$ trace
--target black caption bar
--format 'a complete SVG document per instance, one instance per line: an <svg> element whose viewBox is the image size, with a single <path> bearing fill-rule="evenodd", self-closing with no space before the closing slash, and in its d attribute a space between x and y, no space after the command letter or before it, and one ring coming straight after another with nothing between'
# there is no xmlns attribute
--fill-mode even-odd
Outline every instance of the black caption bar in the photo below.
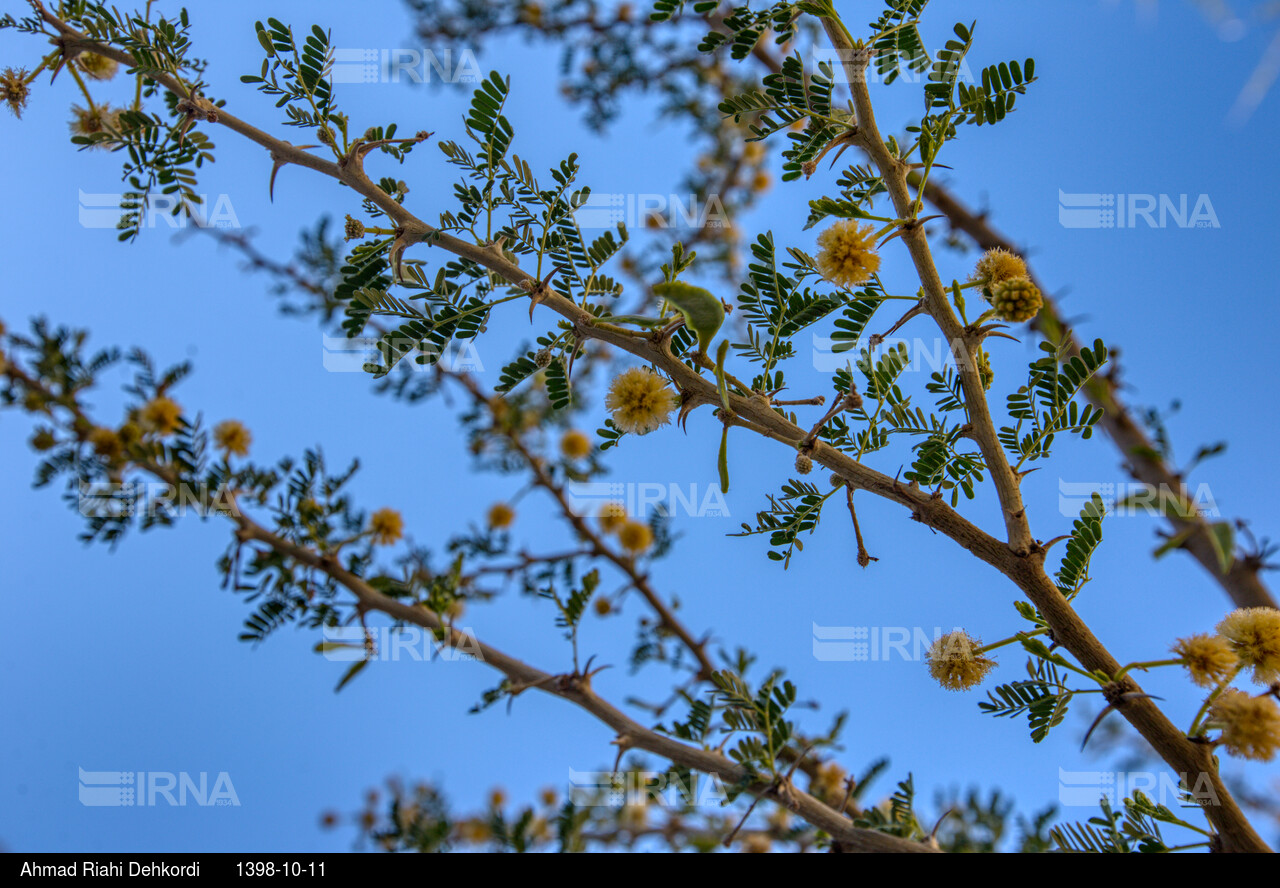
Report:
<svg viewBox="0 0 1280 888"><path fill-rule="evenodd" d="M169 883L234 879L265 884L318 882L326 880L396 874L400 872L421 872L422 861L413 861L413 855L365 854L230 853L154 854L122 853L40 853L32 854L8 853L0 857L0 873L23 880L64 879L138 879Z"/></svg>

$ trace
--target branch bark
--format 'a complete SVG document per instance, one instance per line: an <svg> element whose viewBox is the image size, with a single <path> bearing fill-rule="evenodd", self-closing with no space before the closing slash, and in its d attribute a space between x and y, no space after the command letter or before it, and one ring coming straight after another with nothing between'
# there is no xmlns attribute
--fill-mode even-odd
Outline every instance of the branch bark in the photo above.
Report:
<svg viewBox="0 0 1280 888"><path fill-rule="evenodd" d="M1111 375L1094 376L1084 387L1084 394L1090 402L1104 411L1101 425L1122 455L1124 466L1133 479L1159 490L1172 490L1189 503L1191 498L1183 477L1162 458L1155 444L1120 397L1118 381ZM1229 569L1222 569L1211 539L1210 522L1198 515L1193 518L1167 516L1172 534L1190 533L1183 547L1223 589L1237 607L1277 607L1276 599L1261 577L1261 559L1248 555L1237 557ZM987 250L998 248L1021 255L1023 251L992 227L985 216L973 212L945 188L930 180L924 186L924 198L948 219L952 228L966 234L980 249ZM1032 280L1045 296L1044 306L1033 324L1047 334L1066 337L1071 354L1078 354L1080 346L1058 307L1032 271ZM912 176L912 187L918 187L919 176Z"/></svg>
<svg viewBox="0 0 1280 888"><path fill-rule="evenodd" d="M1060 593L1044 569L1044 548L1031 536L1016 479L998 443L973 359L959 352L956 357L973 426L1000 497L1008 542L994 538L928 493L908 488L821 442L810 450L813 460L836 472L846 483L908 507L915 518L946 535L1014 581L1047 620L1055 640L1089 670L1115 675L1122 668ZM311 155L220 109L218 123L266 148L275 158L314 170L342 182L383 210L402 229L401 242L407 245L424 242L473 261L526 291L544 293L539 302L570 322L578 336L604 341L664 371L680 389L709 404L720 400L716 386L654 342L596 325L590 313L550 287L538 288L540 282L489 245L474 245L432 227L382 191L365 173L358 157L339 164ZM1206 815L1217 830L1224 851L1268 851L1220 778L1209 745L1189 740L1141 691L1130 675L1109 686L1121 694L1118 710L1190 787L1208 782L1215 804L1205 806ZM828 33L846 63L863 141L881 172L900 217L908 218L911 199L905 165L890 155L877 131L864 76L853 65L855 47L842 24L823 18ZM903 235L924 287L929 310L954 351L969 338L950 309L923 230L918 223ZM807 433L774 410L764 398L730 395L730 408L754 430L795 450L808 439ZM643 729L578 682L556 692L594 713L621 734ZM83 35L38 5L44 20L58 31L64 46L91 51L132 67L137 63L129 54ZM690 767L724 774L725 759L657 735L642 747L662 756L681 754ZM367 588L355 594L395 617L434 629L423 612ZM495 651L495 665L510 675L541 681L551 677ZM823 810L809 810L816 826L848 831L847 821L813 800ZM169 74L156 72L151 77L180 96L187 88ZM320 558L304 550L290 557ZM343 568L329 563L326 572ZM330 574L347 586L341 574Z"/></svg>

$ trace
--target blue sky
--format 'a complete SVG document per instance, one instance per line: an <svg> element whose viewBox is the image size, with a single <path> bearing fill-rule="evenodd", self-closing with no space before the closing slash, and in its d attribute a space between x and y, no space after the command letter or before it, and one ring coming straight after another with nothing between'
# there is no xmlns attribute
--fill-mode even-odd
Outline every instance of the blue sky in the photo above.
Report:
<svg viewBox="0 0 1280 888"><path fill-rule="evenodd" d="M0 432L4 594L12 631L0 653L0 845L11 850L345 850L353 833L319 829L321 811L357 809L364 790L392 774L433 779L465 810L500 784L518 801L613 761L610 732L564 702L531 694L477 716L465 713L497 674L473 663L383 663L334 695L342 667L315 656L311 634L286 630L256 649L237 641L246 606L222 588L214 566L230 538L225 524L195 521L126 539L115 551L76 542L81 520L52 490L33 490L28 420L8 412ZM1121 346L1131 403L1183 407L1169 422L1179 456L1224 438L1229 450L1197 471L1226 517L1248 516L1259 535L1277 534L1276 465L1265 373L1274 355L1280 223L1269 209L1280 174L1261 156L1280 128L1280 96L1272 96L1242 125L1227 115L1278 25L1251 20L1238 41L1222 42L1191 2L939 2L928 20L935 45L957 17L979 21L976 61L1035 56L1040 80L1002 126L968 130L944 155L953 189L1024 245L1084 337ZM36 315L90 330L97 345L144 345L162 364L191 359L197 371L177 395L212 421L236 416L254 430L254 456L265 463L321 443L335 468L358 455L364 467L352 486L364 507L399 507L414 538L435 546L512 492L508 480L472 473L453 418L440 402L414 408L374 395L367 376L325 371L317 325L279 317L262 278L242 274L235 255L198 236L180 244L161 226L127 246L77 221L77 194L119 191L119 158L74 151L65 138L72 83L38 84L23 120L0 119L5 162L0 239L7 247L0 315L12 329ZM861 524L876 563L864 572L853 563L851 529L837 508L787 572L766 559L761 539L725 539L792 473L788 451L739 435L730 444L735 477L725 518L678 518L679 548L653 570L657 587L679 598L686 624L781 668L824 710L805 724L817 730L840 708L852 713L842 763L853 771L888 753L894 781L913 773L928 812L936 789L999 786L1029 813L1057 800L1059 771L1103 767L1078 753L1083 714L1034 747L1023 724L980 715L975 694L941 692L918 662L821 662L812 655L812 626L964 628L991 641L1018 630L1010 584L891 505L861 499ZM645 100L605 137L588 133L557 95L558 53L512 41L480 58L514 79L509 111L519 153L541 170L577 150L586 184L608 193L669 193L685 164L678 130L657 128ZM1153 561L1153 518L1110 519L1079 611L1121 661L1160 658L1175 637L1209 629L1230 608L1224 594L1185 556ZM212 59L208 77L235 113L287 138L268 101L237 80L261 64L252 22L267 13L301 29L317 21L344 47L416 47L406 9L394 3L279 2L269 7L231 2L194 7L196 53ZM282 171L270 204L264 151L214 129L219 161L201 175L201 192L224 195L265 252L284 258L313 219L357 211L349 192L297 168ZM91 808L77 801L77 769L229 773L239 807ZM1209 195L1220 228L1065 229L1058 219L1058 193ZM616 481L711 485L718 427L695 413L686 442L674 428L627 442L610 458ZM389 121L459 139L466 93L386 85L352 85L338 95L360 128ZM1060 441L1054 461L1023 485L1035 534L1047 540L1070 527L1058 506L1059 482L1124 483L1115 451L1104 440ZM465 616L480 637L549 670L569 663L548 607L513 596ZM812 252L815 231L800 231L822 176L775 190L740 226ZM412 185L408 204L425 219L447 208L453 172L429 145L393 174ZM479 344L489 385L522 339L539 331L513 303ZM527 498L515 534L531 550L553 550L567 539L543 502ZM662 695L667 675L655 667L633 678L623 667L600 674L595 687L608 698ZM895 132L920 112L918 86L899 85L874 91L882 130ZM589 622L584 648L621 664L630 648L632 619ZM1199 701L1177 671L1144 678L1179 724L1188 721ZM1031 347L1004 341L993 348L999 397L1016 388ZM11 32L0 33L0 60L28 62L41 48ZM1225 762L1261 789L1280 778L1280 767ZM906 288L910 272L904 250L887 248L883 273ZM1022 659L1006 650L989 685L1022 676ZM939 251L943 274L964 278L973 258ZM106 385L92 396L105 417L118 413L119 389ZM993 503L980 498L967 512L990 528ZM795 386L824 390L819 374L796 371ZM901 452L876 465L893 474ZM904 336L930 335L918 322Z"/></svg>

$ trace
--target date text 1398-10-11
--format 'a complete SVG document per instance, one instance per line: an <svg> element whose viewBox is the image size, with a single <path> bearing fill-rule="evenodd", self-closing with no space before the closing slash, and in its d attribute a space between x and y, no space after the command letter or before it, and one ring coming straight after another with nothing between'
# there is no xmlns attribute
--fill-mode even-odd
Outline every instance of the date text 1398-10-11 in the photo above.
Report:
<svg viewBox="0 0 1280 888"><path fill-rule="evenodd" d="M268 877L275 876L298 877L314 876L323 877L325 873L325 863L321 861L289 861L279 862L268 860L266 861L241 861L237 863L238 874L243 877L253 877L257 876Z"/></svg>

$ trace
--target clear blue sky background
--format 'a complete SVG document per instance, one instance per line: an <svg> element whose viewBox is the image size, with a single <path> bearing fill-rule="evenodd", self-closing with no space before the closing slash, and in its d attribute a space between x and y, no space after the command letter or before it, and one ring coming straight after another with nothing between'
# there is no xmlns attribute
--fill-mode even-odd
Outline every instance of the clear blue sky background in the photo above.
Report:
<svg viewBox="0 0 1280 888"><path fill-rule="evenodd" d="M609 731L565 703L531 694L475 717L465 713L496 674L473 663L387 663L370 669L339 696L332 691L343 667L316 657L311 633L286 631L256 649L237 641L246 606L220 587L214 564L230 538L225 524L188 520L171 530L131 536L114 552L76 542L82 521L52 490L32 491L28 420L9 412L0 431L0 566L9 635L0 651L0 844L11 850L344 850L353 832L320 830L321 811L357 809L364 790L391 774L434 779L465 809L500 784L518 801L613 761ZM1277 171L1265 155L1280 126L1280 96L1272 96L1243 126L1228 125L1227 114L1278 24L1251 21L1238 41L1224 42L1191 2L939 2L928 20L935 46L956 18L979 19L976 62L1036 56L1040 81L1003 126L968 130L945 157L955 189L1031 250L1040 276L1060 293L1084 336L1120 345L1134 403L1185 406L1170 423L1180 456L1225 437L1229 451L1199 471L1227 516L1248 516L1260 534L1280 532L1269 381L1277 322ZM197 371L177 395L212 420L237 416L253 428L255 457L266 462L322 442L335 468L358 454L364 465L353 486L363 505L400 507L415 538L435 544L511 492L499 478L472 475L452 417L439 403L413 409L373 394L366 376L325 372L316 324L279 318L262 278L240 273L236 256L199 237L178 245L160 228L128 247L77 222L77 193L118 191L119 157L74 151L65 137L72 82L38 85L22 122L3 114L0 316L14 329L36 314L91 330L95 344L145 345L161 363L192 359ZM763 665L785 667L805 698L824 701L815 729L842 707L852 714L843 763L854 771L891 750L894 780L913 772L927 812L937 788L1002 787L1029 813L1057 800L1059 771L1103 766L1077 752L1086 717L1077 711L1045 744L1031 745L1024 724L980 715L978 698L939 691L918 662L821 663L811 655L811 625L965 627L991 641L1017 630L1011 585L890 505L865 500L859 516L876 564L863 572L852 563L852 533L838 508L787 573L765 558L762 540L726 539L792 471L787 451L737 435L729 518L681 518L679 550L655 569L657 587L679 596L687 625L757 652ZM577 150L585 181L601 192L669 193L682 166L680 131L655 129L644 101L605 139L587 133L557 95L558 53L513 42L481 59L512 77L516 150L540 169ZM1079 610L1121 660L1160 658L1176 636L1207 630L1230 608L1224 594L1185 556L1153 563L1153 518L1112 519ZM252 21L270 14L301 29L317 21L344 47L417 47L399 3L279 2L194 4L196 53L212 58L209 79L237 114L298 142L297 134L276 125L271 102L237 81L261 63ZM287 257L302 226L359 209L348 191L298 169L285 169L269 204L265 152L215 129L219 162L202 175L201 191L226 195L266 252ZM77 769L229 772L240 808L87 808L77 802ZM1057 192L1209 194L1221 229L1067 230L1058 223ZM691 420L688 443L673 428L626 444L613 458L616 480L712 484L716 425L705 414ZM357 129L391 120L459 139L466 93L360 84L339 93ZM1058 481L1123 482L1110 443L1060 440L1056 460L1024 485L1036 535L1047 540L1070 526L1058 509ZM469 612L465 621L489 641L550 670L569 663L546 605L514 600ZM799 232L818 183L776 188L742 225L749 236L772 227L781 241L812 251L815 232ZM447 207L452 171L430 145L396 174L414 187L408 204L426 219ZM523 309L511 305L480 345L488 384L528 330ZM592 621L584 632L584 648L621 664L629 647L632 620ZM549 550L565 539L542 503L527 499L516 532L521 544ZM596 679L606 697L660 696L667 675L658 667L633 679L620 667ZM918 86L877 89L882 128L891 132L919 114ZM1199 702L1178 672L1145 678L1180 723ZM1002 341L994 346L1000 396L1015 388L1030 347ZM42 48L10 31L0 37L0 60L28 64ZM1274 787L1280 768L1227 761L1226 771ZM905 286L910 277L904 251L889 247L883 272ZM1020 678L1023 658L1007 651L993 681ZM943 273L963 277L972 259L943 253ZM104 387L94 401L115 417L121 395ZM991 527L992 503L980 500L970 513ZM1235 3L1246 16L1265 4Z"/></svg>

